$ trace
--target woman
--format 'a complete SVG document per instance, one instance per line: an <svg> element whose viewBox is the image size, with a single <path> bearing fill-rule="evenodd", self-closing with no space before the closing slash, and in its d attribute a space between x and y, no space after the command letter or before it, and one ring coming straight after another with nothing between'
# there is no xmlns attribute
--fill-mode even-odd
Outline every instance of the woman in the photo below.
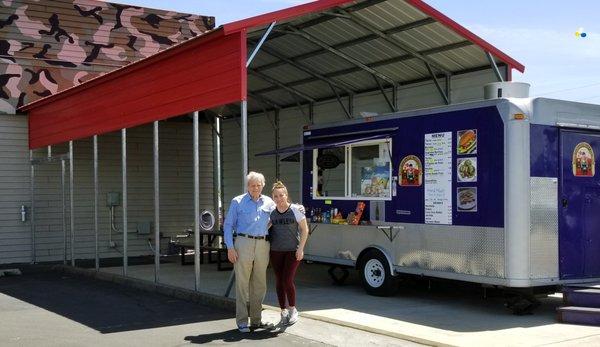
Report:
<svg viewBox="0 0 600 347"><path fill-rule="evenodd" d="M290 203L287 189L283 183L278 181L273 186L271 195L277 207L270 213L270 219L272 226L270 233L270 261L276 275L276 290L281 311L281 325L293 325L298 319L298 312L296 308L296 294L294 280L297 269L304 255L304 248L308 235L308 227L303 206Z"/></svg>

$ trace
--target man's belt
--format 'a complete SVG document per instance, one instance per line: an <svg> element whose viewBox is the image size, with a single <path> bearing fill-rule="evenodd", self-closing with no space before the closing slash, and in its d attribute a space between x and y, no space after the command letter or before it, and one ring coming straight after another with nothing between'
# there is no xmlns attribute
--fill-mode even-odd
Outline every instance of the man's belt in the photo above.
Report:
<svg viewBox="0 0 600 347"><path fill-rule="evenodd" d="M253 239L265 240L266 238L266 236L255 236L242 233L238 233L234 236L239 236L248 238Z"/></svg>

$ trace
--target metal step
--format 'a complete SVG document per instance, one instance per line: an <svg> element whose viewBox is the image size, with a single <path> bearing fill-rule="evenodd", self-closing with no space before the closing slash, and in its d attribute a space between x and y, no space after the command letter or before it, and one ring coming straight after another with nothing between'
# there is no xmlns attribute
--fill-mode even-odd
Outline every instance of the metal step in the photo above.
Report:
<svg viewBox="0 0 600 347"><path fill-rule="evenodd" d="M589 307L600 308L600 289L576 289L572 290L563 291L563 300L564 304L570 306Z"/></svg>
<svg viewBox="0 0 600 347"><path fill-rule="evenodd" d="M562 323L579 324L585 325L600 326L600 308L581 307L569 306L564 307L557 308L557 320Z"/></svg>

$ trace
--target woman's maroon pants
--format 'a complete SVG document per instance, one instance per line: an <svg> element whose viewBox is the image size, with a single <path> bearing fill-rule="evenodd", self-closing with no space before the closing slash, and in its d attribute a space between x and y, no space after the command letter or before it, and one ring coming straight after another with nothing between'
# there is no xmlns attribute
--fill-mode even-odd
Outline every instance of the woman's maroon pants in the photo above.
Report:
<svg viewBox="0 0 600 347"><path fill-rule="evenodd" d="M276 288L279 304L281 309L286 308L286 297L289 306L296 306L296 293L294 281L295 275L300 262L296 260L295 251L270 251L270 261L275 273L276 281Z"/></svg>

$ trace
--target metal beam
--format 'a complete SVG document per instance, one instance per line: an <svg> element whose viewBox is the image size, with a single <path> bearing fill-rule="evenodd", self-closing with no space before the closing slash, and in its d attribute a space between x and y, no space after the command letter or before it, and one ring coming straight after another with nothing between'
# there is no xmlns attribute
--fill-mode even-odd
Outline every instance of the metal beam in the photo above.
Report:
<svg viewBox="0 0 600 347"><path fill-rule="evenodd" d="M68 237L67 233L66 212L66 199L65 188L66 164L65 160L61 160L61 189L62 211L62 217L63 239L63 265L67 265L67 252L68 254L67 245L67 237Z"/></svg>
<svg viewBox="0 0 600 347"><path fill-rule="evenodd" d="M333 48L329 45L321 40L308 33L298 29L292 26L286 26L291 32L296 34L317 45L335 55L355 65L363 70L368 72L377 77L390 83L391 84L395 84L395 81L391 78L382 73L379 72L351 56Z"/></svg>
<svg viewBox="0 0 600 347"><path fill-rule="evenodd" d="M435 23L434 19L427 17L427 18L419 20L395 27L382 31L387 35L391 35L429 24ZM342 42L331 46L333 49L339 50L363 43L378 39L380 36L373 34L370 34L354 39ZM298 61L324 54L329 52L325 49L320 48L315 50L295 56L289 58L294 61ZM285 64L285 62L278 61L278 62L269 63L255 68L259 71L261 71L277 67ZM275 34L270 37L274 38ZM296 28L300 28L299 24Z"/></svg>
<svg viewBox="0 0 600 347"><path fill-rule="evenodd" d="M296 25L297 28L302 29L311 27L328 21L337 17L326 14ZM379 4L388 0L369 0L367 1L363 1L354 5L345 8L346 11L351 12L358 11ZM251 38L257 37L260 33L260 31L255 34L251 32L248 37ZM283 34L274 33L270 38L273 39L282 36Z"/></svg>
<svg viewBox="0 0 600 347"><path fill-rule="evenodd" d="M95 267L96 271L99 271L99 246L98 213L98 202L99 198L98 175L98 136L94 134L93 139L93 169L94 191L94 231L95 253Z"/></svg>
<svg viewBox="0 0 600 347"><path fill-rule="evenodd" d="M275 121L275 150L279 150L280 144L280 117L279 110L275 110L274 123ZM275 158L275 175L277 180L281 179L280 174L280 155L276 153Z"/></svg>
<svg viewBox="0 0 600 347"><path fill-rule="evenodd" d="M453 76L476 72L488 70L490 65L486 64L487 65L456 71L452 74ZM432 80L431 76L425 77L402 82L399 83L399 86L410 85L418 83L427 82ZM378 92L380 88L371 88L358 91L356 95ZM317 103L326 102L332 101L334 97L330 97L317 98L316 101ZM282 105L282 110L289 109L287 108L297 107L296 103L292 104ZM250 114L249 116L256 116L262 114L262 111ZM443 78L446 76L442 74L437 74L436 77L439 78ZM506 66L503 62L499 66ZM310 103L304 104L310 106Z"/></svg>
<svg viewBox="0 0 600 347"><path fill-rule="evenodd" d="M353 118L352 115L346 107L342 101L340 96L336 89L332 86L330 86L335 95L338 102L343 110L345 114L348 119L352 119Z"/></svg>
<svg viewBox="0 0 600 347"><path fill-rule="evenodd" d="M274 49L265 46L262 49L262 51L281 60L282 61L310 75L317 79L334 86L340 89L349 94L354 93L353 87L343 82L332 79L327 77L313 69L302 63L294 59L289 58L278 52ZM255 71L259 71L257 68Z"/></svg>
<svg viewBox="0 0 600 347"><path fill-rule="evenodd" d="M251 63L263 44L271 32L274 27L276 23L274 20L269 26L266 31L263 35L253 51L250 56L247 60L246 64L246 68L248 68Z"/></svg>
<svg viewBox="0 0 600 347"><path fill-rule="evenodd" d="M30 193L31 205L30 212L31 250L31 263L34 264L36 260L35 239L35 167L33 163L33 150L29 151L31 165L30 170Z"/></svg>
<svg viewBox="0 0 600 347"><path fill-rule="evenodd" d="M248 174L248 126L247 122L248 118L248 114L247 101L242 99L241 106L241 122L240 126L241 130L241 145L242 171L242 184L241 186L242 190L245 189L246 183L246 177Z"/></svg>
<svg viewBox="0 0 600 347"><path fill-rule="evenodd" d="M496 77L500 82L504 82L504 80L499 70L494 58L490 52L486 51L486 55L489 61L493 71L496 76Z"/></svg>
<svg viewBox="0 0 600 347"><path fill-rule="evenodd" d="M280 82L273 78L262 73L255 71L251 69L247 69L249 73L258 77L289 92L306 100L312 102L315 100L310 96L293 88L292 88L285 84L281 82ZM257 91L254 91L255 94L257 94Z"/></svg>
<svg viewBox="0 0 600 347"><path fill-rule="evenodd" d="M462 41L460 42L420 51L420 54L427 55L439 53L450 50L462 48L473 44L469 41ZM415 58L410 55L401 55L403 56L394 57L382 60L367 64L369 67L374 68L393 64L412 59ZM325 77L332 78L361 71L361 69L357 67L353 67L347 69L335 71L324 75ZM307 79L298 80L286 83L287 86L292 87L316 81L314 78L305 78ZM274 87L271 87L253 91L255 93L266 93L279 89ZM403 84L403 81L398 83Z"/></svg>
<svg viewBox="0 0 600 347"><path fill-rule="evenodd" d="M127 179L127 150L126 129L122 129L121 132L122 175L122 219L123 227L122 225L123 239L123 275L127 277L128 257L128 212Z"/></svg>
<svg viewBox="0 0 600 347"><path fill-rule="evenodd" d="M380 90L380 91L384 98L386 102L390 108L392 112L396 111L395 107L391 100L389 98L383 86L380 81L376 78L374 78L374 79L378 86ZM396 84L395 83L392 87L394 90L396 85Z"/></svg>
<svg viewBox="0 0 600 347"><path fill-rule="evenodd" d="M452 94L451 87L451 81L452 75L449 74L445 76L445 83L446 91L446 95L450 104L452 103L452 99L451 94Z"/></svg>
<svg viewBox="0 0 600 347"><path fill-rule="evenodd" d="M75 257L74 253L75 245L75 215L74 192L74 146L73 141L69 141L69 184L70 206L70 228L71 242L70 246L71 262L71 266L75 267Z"/></svg>
<svg viewBox="0 0 600 347"><path fill-rule="evenodd" d="M445 104L449 104L450 102L448 97L442 88L437 78L437 77L433 71L431 66L426 62L425 61L425 65L438 91L444 100Z"/></svg>
<svg viewBox="0 0 600 347"><path fill-rule="evenodd" d="M194 259L195 281L195 291L199 292L200 288L200 243L200 195L199 188L200 184L199 169L199 112L195 111L193 115L193 166L194 188L193 192L194 198Z"/></svg>
<svg viewBox="0 0 600 347"><path fill-rule="evenodd" d="M155 247L154 251L155 271L155 283L160 283L160 191L159 160L159 122L154 120L153 127L153 153L154 175L154 229Z"/></svg>
<svg viewBox="0 0 600 347"><path fill-rule="evenodd" d="M378 36L382 39L408 53L418 59L445 73L450 73L446 69L441 66L432 59L421 54L416 50L412 48L397 38L393 36L389 35L378 29L374 26L368 23L353 13L349 13L342 9L338 9L337 12L349 16L351 21L364 29L373 33Z"/></svg>
<svg viewBox="0 0 600 347"><path fill-rule="evenodd" d="M393 88L392 94L393 98L393 106L396 112L399 108L398 101L398 90L399 86L397 85L396 84Z"/></svg>

